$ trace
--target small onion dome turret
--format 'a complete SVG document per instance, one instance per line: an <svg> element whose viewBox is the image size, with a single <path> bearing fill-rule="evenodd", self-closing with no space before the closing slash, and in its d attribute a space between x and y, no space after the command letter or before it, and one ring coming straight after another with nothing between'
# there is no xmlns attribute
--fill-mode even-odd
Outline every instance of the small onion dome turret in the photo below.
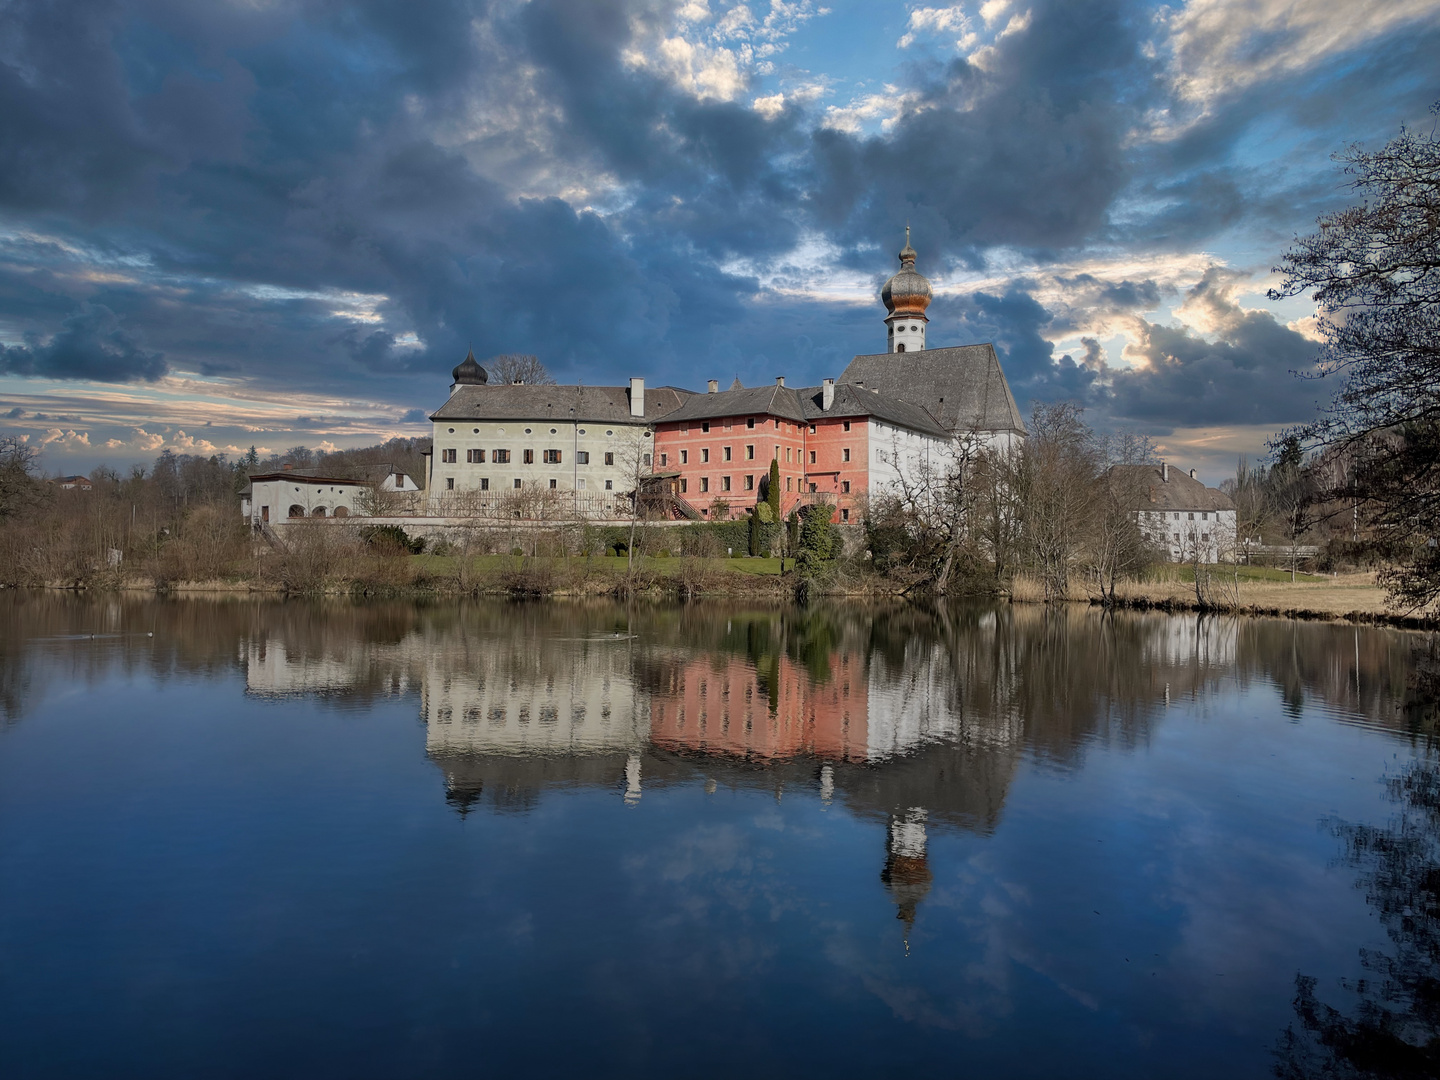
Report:
<svg viewBox="0 0 1440 1080"><path fill-rule="evenodd" d="M488 381L488 376L485 370L475 359L471 348L464 360L453 369L452 376L454 385L485 385Z"/></svg>
<svg viewBox="0 0 1440 1080"><path fill-rule="evenodd" d="M908 225L906 231L906 244L899 254L901 269L884 284L881 293L881 299L891 315L913 316L923 319L933 294L929 280L914 269L917 252L911 247Z"/></svg>

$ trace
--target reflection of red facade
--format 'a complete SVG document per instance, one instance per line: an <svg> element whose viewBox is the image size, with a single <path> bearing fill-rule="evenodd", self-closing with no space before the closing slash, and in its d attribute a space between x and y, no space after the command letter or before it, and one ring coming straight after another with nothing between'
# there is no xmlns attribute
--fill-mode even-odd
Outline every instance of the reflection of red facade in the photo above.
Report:
<svg viewBox="0 0 1440 1080"><path fill-rule="evenodd" d="M746 659L731 658L718 664L708 657L671 669L666 683L654 691L651 701L651 739L655 745L671 750L734 755L769 759L805 755L838 761L859 761L867 757L868 714L862 658L837 652L830 657L832 677L824 683L814 683L805 669L782 655L767 675Z"/></svg>

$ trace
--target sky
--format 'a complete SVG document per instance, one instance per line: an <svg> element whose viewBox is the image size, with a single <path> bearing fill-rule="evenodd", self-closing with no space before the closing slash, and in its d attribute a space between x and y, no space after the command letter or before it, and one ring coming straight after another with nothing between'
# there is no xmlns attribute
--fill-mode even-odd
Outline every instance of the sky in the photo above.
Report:
<svg viewBox="0 0 1440 1080"><path fill-rule="evenodd" d="M516 0L388 3L323 0L0 0L0 433L26 438L51 474L149 462L163 449L204 454L365 445L397 435L424 435L464 354L534 353L562 383L675 385L703 390L707 378L812 385L886 343L879 287L895 269L907 226L933 290L929 346L993 342L1020 405L1075 400L1095 428L1149 434L1166 458L1216 483L1280 429L1310 418L1334 385L1297 376L1316 356L1311 303L1264 299L1285 248L1324 214L1356 200L1331 155L1356 142L1377 147L1404 127L1430 130L1440 92L1440 0L1201 0L1165 5L1117 0L997 0L933 7L873 0Z"/></svg>

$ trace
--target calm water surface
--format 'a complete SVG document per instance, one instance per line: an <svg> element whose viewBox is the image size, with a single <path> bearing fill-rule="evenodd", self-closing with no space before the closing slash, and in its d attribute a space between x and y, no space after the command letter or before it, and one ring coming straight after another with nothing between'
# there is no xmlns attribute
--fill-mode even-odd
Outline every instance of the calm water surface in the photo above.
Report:
<svg viewBox="0 0 1440 1080"><path fill-rule="evenodd" d="M1393 631L1273 621L1059 611L467 604L442 606L60 599L6 595L0 599L0 1064L5 1077L910 1076L1236 1077L1319 1074L1346 1052L1379 1075L1428 1074L1435 1060L1409 1048L1435 1036L1440 864L1428 638Z"/></svg>

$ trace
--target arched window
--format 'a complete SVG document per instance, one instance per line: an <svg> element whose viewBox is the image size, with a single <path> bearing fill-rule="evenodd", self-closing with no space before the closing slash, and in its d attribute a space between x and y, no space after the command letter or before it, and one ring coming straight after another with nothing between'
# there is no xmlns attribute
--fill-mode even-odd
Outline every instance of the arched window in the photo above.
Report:
<svg viewBox="0 0 1440 1080"><path fill-rule="evenodd" d="M305 511L303 507L297 504L292 504L289 508L288 513L288 517L293 518L301 518L305 516Z"/></svg>
<svg viewBox="0 0 1440 1080"><path fill-rule="evenodd" d="M899 343L896 350L898 353L902 353L906 351L906 347L904 343Z"/></svg>
<svg viewBox="0 0 1440 1080"><path fill-rule="evenodd" d="M336 506L333 517L340 518L348 517L350 512L348 508L344 506Z"/></svg>
<svg viewBox="0 0 1440 1080"><path fill-rule="evenodd" d="M312 511L311 516L317 518L323 518L327 516L327 512L325 507L319 506Z"/></svg>

